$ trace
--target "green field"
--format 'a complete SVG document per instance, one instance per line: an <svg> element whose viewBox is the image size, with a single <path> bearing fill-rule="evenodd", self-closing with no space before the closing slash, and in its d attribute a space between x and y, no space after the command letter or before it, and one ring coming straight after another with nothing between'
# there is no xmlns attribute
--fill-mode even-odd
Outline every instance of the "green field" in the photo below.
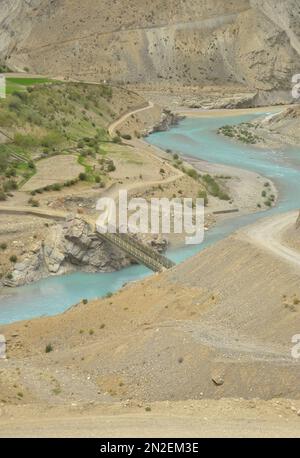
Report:
<svg viewBox="0 0 300 458"><path fill-rule="evenodd" d="M11 190L10 186L22 186L35 172L35 160L61 154L77 154L78 162L84 166L85 170L80 180L100 184L105 183L103 177L110 172L105 170L106 163L101 162L106 153L107 142L112 142L107 130L107 126L117 116L111 107L111 100L114 96L112 88L102 85L91 85L80 83L66 83L45 78L13 77L7 76L8 91L6 99L0 99L0 134L8 139L5 143L0 144L0 201L6 199L8 194ZM67 186L72 184L67 180ZM114 148L116 143L111 143Z"/></svg>
<svg viewBox="0 0 300 458"><path fill-rule="evenodd" d="M52 82L52 80L45 78L41 78L11 77L7 77L6 80L6 88L7 94L11 94L15 91L17 91L24 90L26 87L35 85L39 84L43 84L47 83Z"/></svg>

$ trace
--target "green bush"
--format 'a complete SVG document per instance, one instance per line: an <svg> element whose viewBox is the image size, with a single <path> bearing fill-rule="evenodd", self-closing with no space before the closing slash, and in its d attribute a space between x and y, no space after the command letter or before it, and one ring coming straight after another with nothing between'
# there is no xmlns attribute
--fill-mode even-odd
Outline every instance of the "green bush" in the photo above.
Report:
<svg viewBox="0 0 300 458"><path fill-rule="evenodd" d="M132 138L133 137L129 134L122 134L122 138L126 140L131 140Z"/></svg>
<svg viewBox="0 0 300 458"><path fill-rule="evenodd" d="M37 147L39 144L40 143L38 139L32 135L28 134L26 134L16 133L14 136L14 143L18 146L26 148Z"/></svg>
<svg viewBox="0 0 300 458"><path fill-rule="evenodd" d="M5 201L7 198L6 194L4 194L6 193L0 190L0 201Z"/></svg>
<svg viewBox="0 0 300 458"><path fill-rule="evenodd" d="M79 180L84 181L88 180L87 179L87 174L83 172L82 171L79 175Z"/></svg>
<svg viewBox="0 0 300 458"><path fill-rule="evenodd" d="M213 177L208 174L202 176L202 179L206 186L208 190L208 191L212 196L217 197L222 200L230 200L230 196L224 191L222 190L217 182Z"/></svg>
<svg viewBox="0 0 300 458"><path fill-rule="evenodd" d="M112 172L116 170L116 168L113 162L110 162L107 167L107 172Z"/></svg>
<svg viewBox="0 0 300 458"><path fill-rule="evenodd" d="M196 180L198 180L199 176L198 172L194 169L190 169L187 171L187 175Z"/></svg>
<svg viewBox="0 0 300 458"><path fill-rule="evenodd" d="M16 170L12 168L12 169L7 170L5 174L6 177L8 178L15 177L16 175Z"/></svg>
<svg viewBox="0 0 300 458"><path fill-rule="evenodd" d="M52 185L52 190L55 191L60 191L62 189L62 185L57 183L56 183Z"/></svg>
<svg viewBox="0 0 300 458"><path fill-rule="evenodd" d="M45 349L45 353L49 353L53 351L54 350L52 344L50 344L50 343L46 345Z"/></svg>
<svg viewBox="0 0 300 458"><path fill-rule="evenodd" d="M17 112L21 110L23 105L21 100L17 97L12 97L10 100L9 105L8 105L10 110L13 111Z"/></svg>
<svg viewBox="0 0 300 458"><path fill-rule="evenodd" d="M39 207L39 201L35 199L31 198L28 200L28 203L33 207Z"/></svg>
<svg viewBox="0 0 300 458"><path fill-rule="evenodd" d="M7 181L6 181L3 186L5 192L7 192L18 189L18 186L16 181L11 179Z"/></svg>
<svg viewBox="0 0 300 458"><path fill-rule="evenodd" d="M203 199L204 199L204 205L207 206L208 204L208 199L207 192L202 190L201 189L198 193L198 198Z"/></svg>
<svg viewBox="0 0 300 458"><path fill-rule="evenodd" d="M43 138L41 141L41 146L50 148L62 142L63 138L62 137L59 133L55 132L52 132L43 137Z"/></svg>

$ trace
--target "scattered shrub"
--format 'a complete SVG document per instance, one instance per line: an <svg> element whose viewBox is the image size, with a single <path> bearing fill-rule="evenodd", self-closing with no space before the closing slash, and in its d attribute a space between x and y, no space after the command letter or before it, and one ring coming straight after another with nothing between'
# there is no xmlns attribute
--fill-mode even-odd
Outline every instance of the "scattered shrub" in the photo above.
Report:
<svg viewBox="0 0 300 458"><path fill-rule="evenodd" d="M18 186L16 181L12 179L9 179L7 182L6 180L3 186L4 191L7 192L18 189Z"/></svg>
<svg viewBox="0 0 300 458"><path fill-rule="evenodd" d="M208 204L208 199L207 192L202 190L201 189L198 193L198 198L203 199L204 199L204 205L207 206Z"/></svg>
<svg viewBox="0 0 300 458"><path fill-rule="evenodd" d="M6 194L4 193L5 192L0 190L0 201L5 201L7 198Z"/></svg>
<svg viewBox="0 0 300 458"><path fill-rule="evenodd" d="M116 170L116 168L113 162L111 161L107 166L107 172L112 172Z"/></svg>
<svg viewBox="0 0 300 458"><path fill-rule="evenodd" d="M187 175L196 180L198 180L199 176L198 172L194 169L190 169L187 171Z"/></svg>
<svg viewBox="0 0 300 458"><path fill-rule="evenodd" d="M31 198L28 200L28 204L32 206L33 207L37 207L35 208L39 207L39 201L33 198Z"/></svg>
<svg viewBox="0 0 300 458"><path fill-rule="evenodd" d="M88 180L87 179L87 174L83 172L82 171L79 175L79 180L84 181Z"/></svg>
<svg viewBox="0 0 300 458"><path fill-rule="evenodd" d="M129 134L122 134L122 138L126 140L131 140L132 138L133 137Z"/></svg>
<svg viewBox="0 0 300 458"><path fill-rule="evenodd" d="M46 345L45 349L45 353L48 353L53 352L53 348L52 343L51 345L50 343Z"/></svg>

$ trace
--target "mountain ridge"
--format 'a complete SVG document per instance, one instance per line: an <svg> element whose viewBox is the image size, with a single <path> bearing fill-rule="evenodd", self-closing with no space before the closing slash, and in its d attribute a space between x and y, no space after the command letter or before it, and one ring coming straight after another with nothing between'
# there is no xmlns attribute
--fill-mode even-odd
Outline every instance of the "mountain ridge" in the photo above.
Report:
<svg viewBox="0 0 300 458"><path fill-rule="evenodd" d="M118 0L114 2L89 0L83 3L78 0L60 1L31 0L25 3L18 0L3 0L3 7L0 13L0 57L11 68L18 71L28 69L32 72L70 78L98 81L106 80L117 84L150 84L170 85L179 83L184 86L212 84L225 86L235 84L259 91L290 91L292 75L299 72L300 36L298 30L300 22L300 0L289 0L280 5L274 0L244 0L237 3L220 0L208 1L181 0L155 1L148 5L143 5L137 0Z"/></svg>

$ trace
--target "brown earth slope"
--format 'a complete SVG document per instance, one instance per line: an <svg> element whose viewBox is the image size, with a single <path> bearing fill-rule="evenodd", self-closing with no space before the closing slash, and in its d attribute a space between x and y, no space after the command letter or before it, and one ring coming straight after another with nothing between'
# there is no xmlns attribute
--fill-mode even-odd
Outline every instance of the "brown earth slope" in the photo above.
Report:
<svg viewBox="0 0 300 458"><path fill-rule="evenodd" d="M297 214L289 215L261 223L261 225L239 232L170 271L124 287L120 292L103 300L82 304L57 317L46 318L0 327L0 331L8 340L8 359L5 363L5 372L0 373L1 398L11 404L39 402L46 404L125 401L129 399L145 402L231 397L270 399L277 397L299 399L299 362L291 356L292 337L299 333L299 276L300 254L295 254L292 261L276 239L277 230L295 223ZM270 245L264 245L265 231L269 234Z"/></svg>
<svg viewBox="0 0 300 458"><path fill-rule="evenodd" d="M61 76L93 80L110 80L116 82L182 84L203 84L226 85L237 84L260 91L281 90L290 90L292 74L297 73L300 50L299 24L300 20L300 7L299 0L280 2L273 0L243 0L235 3L222 0L167 0L155 0L147 4L138 0L118 0L114 2L106 0L88 0L84 2L77 0L59 1L33 0L26 2L19 0L3 0L0 15L0 53L10 67L20 70L27 66L31 71Z"/></svg>
<svg viewBox="0 0 300 458"><path fill-rule="evenodd" d="M274 146L278 145L291 145L298 146L300 143L300 105L295 105L273 116L270 116L261 121L253 122L254 128L259 136L263 138L267 145L273 144Z"/></svg>

